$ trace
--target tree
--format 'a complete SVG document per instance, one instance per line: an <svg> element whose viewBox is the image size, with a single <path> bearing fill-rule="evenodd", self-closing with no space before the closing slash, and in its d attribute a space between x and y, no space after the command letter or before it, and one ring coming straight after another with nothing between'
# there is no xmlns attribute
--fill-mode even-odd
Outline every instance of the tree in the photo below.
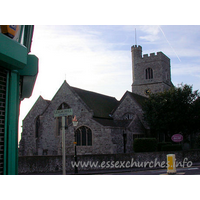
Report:
<svg viewBox="0 0 200 200"><path fill-rule="evenodd" d="M169 90L161 93L150 94L148 99L145 102L143 106L144 113L144 117L147 122L150 126L151 132L154 136L156 136L161 133L165 134L165 138L171 138L172 135L180 132L185 136L187 136L198 131L199 131L200 109L200 96L198 91L192 91L192 86L180 84L182 85L179 87L173 87Z"/></svg>

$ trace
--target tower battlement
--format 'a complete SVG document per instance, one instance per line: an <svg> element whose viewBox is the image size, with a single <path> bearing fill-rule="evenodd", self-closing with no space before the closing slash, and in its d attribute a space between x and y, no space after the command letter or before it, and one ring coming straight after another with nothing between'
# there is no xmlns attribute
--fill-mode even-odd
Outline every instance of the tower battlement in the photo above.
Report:
<svg viewBox="0 0 200 200"><path fill-rule="evenodd" d="M131 47L132 59L132 69L133 77L132 92L136 93L140 95L147 96L147 94L143 92L146 91L150 91L153 93L161 92L170 88L172 84L171 81L170 63L170 59L162 52L153 53L147 54L142 55L142 47L140 46L134 45Z"/></svg>
<svg viewBox="0 0 200 200"><path fill-rule="evenodd" d="M142 52L142 47L139 45L134 45L131 47L131 51L134 50L141 50Z"/></svg>
<svg viewBox="0 0 200 200"><path fill-rule="evenodd" d="M139 45L134 45L131 47L132 57L132 58L135 63L146 62L163 61L167 63L171 62L170 61L170 60L163 52L151 53L149 54L151 55L146 54L142 55L142 47Z"/></svg>
<svg viewBox="0 0 200 200"><path fill-rule="evenodd" d="M150 55L146 54L143 55L142 59L144 62L157 61L161 60L167 62L167 63L171 61L170 60L163 52L157 52L157 54L153 53L150 53Z"/></svg>

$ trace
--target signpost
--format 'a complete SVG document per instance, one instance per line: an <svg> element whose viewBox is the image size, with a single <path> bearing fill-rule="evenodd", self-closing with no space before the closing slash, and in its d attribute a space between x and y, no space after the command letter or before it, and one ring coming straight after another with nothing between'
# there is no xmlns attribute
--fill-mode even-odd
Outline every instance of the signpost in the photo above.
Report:
<svg viewBox="0 0 200 200"><path fill-rule="evenodd" d="M66 159L65 152L65 117L68 116L73 115L73 110L71 109L64 109L62 110L56 110L54 113L54 117L62 117L62 158L63 166L62 164L63 171L63 175L66 175L66 169L65 171L66 166L65 168L66 164L66 160L65 157Z"/></svg>
<svg viewBox="0 0 200 200"><path fill-rule="evenodd" d="M54 117L60 117L73 115L73 110L71 109L64 109L60 110L56 110L54 113Z"/></svg>

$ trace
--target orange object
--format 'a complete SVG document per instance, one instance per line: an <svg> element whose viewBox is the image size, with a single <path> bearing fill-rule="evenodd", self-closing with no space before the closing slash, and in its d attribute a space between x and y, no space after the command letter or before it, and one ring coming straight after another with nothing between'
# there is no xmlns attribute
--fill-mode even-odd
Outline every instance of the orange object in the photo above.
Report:
<svg viewBox="0 0 200 200"><path fill-rule="evenodd" d="M19 29L19 25L1 25L1 32L11 38L15 38L14 37L18 31Z"/></svg>

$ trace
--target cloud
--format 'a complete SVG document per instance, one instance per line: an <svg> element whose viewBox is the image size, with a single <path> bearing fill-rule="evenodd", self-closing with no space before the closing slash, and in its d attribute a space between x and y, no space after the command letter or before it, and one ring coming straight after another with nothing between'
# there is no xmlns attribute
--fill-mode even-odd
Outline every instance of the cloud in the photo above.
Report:
<svg viewBox="0 0 200 200"><path fill-rule="evenodd" d="M131 89L131 63L130 50L123 50L115 47L124 44L120 41L112 39L113 30L109 34L109 27L93 27L93 28L85 26L35 26L34 36L32 46L32 53L39 57L39 72L34 89L32 97L23 101L21 105L21 112L20 121L24 118L28 111L40 95L45 99L51 100L65 79L72 86L113 96L120 99L124 92ZM114 29L112 25L110 29ZM104 33L105 29L108 32ZM102 28L104 30L98 30Z"/></svg>
<svg viewBox="0 0 200 200"><path fill-rule="evenodd" d="M194 84L195 79L200 77L200 68L198 63L186 63L182 62L178 64L173 64L171 68L172 77L175 77L176 80L179 80L179 83L184 82L187 80L191 85L191 83ZM200 84L198 84L199 89L200 88Z"/></svg>
<svg viewBox="0 0 200 200"><path fill-rule="evenodd" d="M152 26L147 25L143 26L139 26L139 30L143 32L143 34L146 34L143 36L138 37L142 40L145 40L149 42L153 42L159 39L159 35L160 29L159 31L159 26Z"/></svg>

